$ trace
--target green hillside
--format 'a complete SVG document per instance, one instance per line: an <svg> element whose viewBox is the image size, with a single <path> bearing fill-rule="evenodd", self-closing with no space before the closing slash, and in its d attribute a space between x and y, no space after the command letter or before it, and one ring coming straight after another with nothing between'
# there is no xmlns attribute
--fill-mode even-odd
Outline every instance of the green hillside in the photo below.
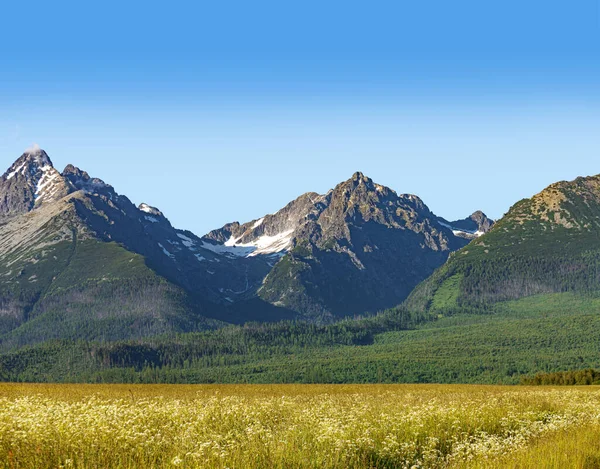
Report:
<svg viewBox="0 0 600 469"><path fill-rule="evenodd" d="M39 262L27 264L19 278L24 279L11 286L13 296L19 295L33 299L26 321L0 335L2 350L52 339L113 340L154 335L174 330L181 331L197 330L219 324L199 316L200 306L190 299L185 292L159 276L147 266L143 257L127 250L115 243L106 243L91 239L79 241L75 235L72 241L53 246L50 257L46 252ZM40 280L33 283L30 279Z"/></svg>
<svg viewBox="0 0 600 469"><path fill-rule="evenodd" d="M434 316L452 314L459 312L480 312L488 310L494 303L547 293L574 292L589 294L600 291L600 177L595 176L553 184L530 199L525 199L515 204L503 218L494 225L490 232L471 242L468 246L452 254L448 262L414 290L406 302L408 308L420 311L427 311Z"/></svg>

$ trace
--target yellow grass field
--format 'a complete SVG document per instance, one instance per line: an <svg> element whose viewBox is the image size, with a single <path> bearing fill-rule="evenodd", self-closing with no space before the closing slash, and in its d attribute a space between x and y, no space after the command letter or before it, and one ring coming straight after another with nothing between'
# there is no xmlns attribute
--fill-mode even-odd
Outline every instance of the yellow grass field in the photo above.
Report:
<svg viewBox="0 0 600 469"><path fill-rule="evenodd" d="M422 468L600 468L600 389L593 387L560 388L441 385L68 385L0 384L0 467L11 468Z"/></svg>

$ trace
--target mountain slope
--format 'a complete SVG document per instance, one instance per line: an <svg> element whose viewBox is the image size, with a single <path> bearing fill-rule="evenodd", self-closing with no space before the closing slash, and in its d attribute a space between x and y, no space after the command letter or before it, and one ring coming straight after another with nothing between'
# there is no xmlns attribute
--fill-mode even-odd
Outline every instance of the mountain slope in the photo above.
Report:
<svg viewBox="0 0 600 469"><path fill-rule="evenodd" d="M571 182L564 181L553 184L531 198L522 200L515 204L502 219L497 222L489 232L451 256L450 260L427 280L416 288L407 301L407 305L418 310L438 311L471 308L481 310L496 302L515 299L542 293L566 292L597 293L600 289L600 176L578 177Z"/></svg>
<svg viewBox="0 0 600 469"><path fill-rule="evenodd" d="M298 312L305 318L322 321L351 314L363 313L393 306L405 299L414 286L429 275L446 260L449 253L466 245L479 229L479 224L471 236L464 236L465 232L455 232L449 223L433 214L419 198L413 195L399 195L390 189L377 184L361 173L355 173L352 177L324 195L309 193L303 195L276 213L244 224L232 223L203 237L204 248L239 258L265 257L271 259L273 267L255 293L266 302ZM481 231L489 227L481 225Z"/></svg>
<svg viewBox="0 0 600 469"><path fill-rule="evenodd" d="M3 345L62 337L111 339L141 336L173 330L194 330L212 325L201 313L218 315L218 307L207 302L208 292L197 298L179 282L181 266L199 261L191 251L180 246L179 252L170 253L161 243L167 244L166 239L177 238L177 233L166 219L151 221L125 197L117 194L112 187L69 165L62 174L55 170L44 151L37 149L23 155L0 179L0 198L3 202L3 215L0 219L0 332L4 332ZM171 265L175 256L183 260L176 268Z"/></svg>

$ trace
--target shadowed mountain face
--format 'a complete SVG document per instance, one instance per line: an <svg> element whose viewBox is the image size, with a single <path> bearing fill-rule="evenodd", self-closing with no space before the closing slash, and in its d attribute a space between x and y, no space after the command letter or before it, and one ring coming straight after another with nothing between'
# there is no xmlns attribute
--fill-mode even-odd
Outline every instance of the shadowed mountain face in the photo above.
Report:
<svg viewBox="0 0 600 469"><path fill-rule="evenodd" d="M447 259L449 253L466 245L470 238L444 220L435 216L419 198L413 195L399 195L390 189L377 184L361 173L355 173L351 179L340 184L326 194L306 193L275 214L243 224L232 223L210 233L203 238L206 247L215 251L246 258L265 256L276 261L257 292L258 296L266 302L298 312L307 318L325 320L341 316L375 311L398 304L408 295L414 286L429 275ZM475 225L471 238L477 236L480 226Z"/></svg>
<svg viewBox="0 0 600 469"><path fill-rule="evenodd" d="M596 294L600 289L600 176L580 177L570 182L563 181L553 184L531 198L519 201L488 232L451 257L449 261L411 294L408 303L412 308L421 310L483 308L495 302L520 298L536 294L572 291Z"/></svg>
<svg viewBox="0 0 600 469"><path fill-rule="evenodd" d="M326 194L306 193L276 213L244 224L231 223L201 238L188 231L175 229L159 209L142 203L138 208L111 186L70 164L60 174L44 151L36 147L23 154L0 179L0 333L4 344L17 344L62 337L109 340L144 336L163 332L197 330L227 322L300 318L320 322L397 305L408 295L411 289L445 261L449 254L470 242L464 234L487 230L486 217L475 214L466 221L451 223L435 216L416 195L399 195L358 172Z"/></svg>

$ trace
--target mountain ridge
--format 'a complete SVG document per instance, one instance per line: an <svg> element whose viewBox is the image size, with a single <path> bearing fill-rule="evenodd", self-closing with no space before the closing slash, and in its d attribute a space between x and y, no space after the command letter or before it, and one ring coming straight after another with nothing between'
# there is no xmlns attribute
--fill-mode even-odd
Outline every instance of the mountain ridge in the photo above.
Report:
<svg viewBox="0 0 600 469"><path fill-rule="evenodd" d="M412 292L406 303L412 309L433 311L452 310L475 308L485 309L498 302L517 299L537 294L572 292L592 294L600 290L600 277L597 272L600 267L600 176L589 176L551 184L530 198L523 199L514 204L502 218L496 222L488 232L451 256L448 262Z"/></svg>
<svg viewBox="0 0 600 469"><path fill-rule="evenodd" d="M62 314L60 307L72 312L62 320L73 331L79 328L90 330L90 324L99 324L109 316L114 324L125 321L130 325L107 335L101 325L87 333L89 337L124 338L141 333L128 330L141 322L146 333L196 330L226 322L268 321L294 318L317 322L330 322L341 317L370 313L399 304L413 287L445 260L450 252L470 242L439 223L440 219L416 195L399 194L358 172L324 194L306 192L275 213L241 224L235 221L200 237L189 231L175 228L160 210L143 202L136 207L125 195L118 194L112 186L69 163L60 174L44 150L36 147L22 155L0 179L0 267L0 321L7 340L25 343L32 338L72 336L75 332L35 330L35 323L47 325ZM156 299L157 290L170 292L154 306L141 300L135 288Z"/></svg>

